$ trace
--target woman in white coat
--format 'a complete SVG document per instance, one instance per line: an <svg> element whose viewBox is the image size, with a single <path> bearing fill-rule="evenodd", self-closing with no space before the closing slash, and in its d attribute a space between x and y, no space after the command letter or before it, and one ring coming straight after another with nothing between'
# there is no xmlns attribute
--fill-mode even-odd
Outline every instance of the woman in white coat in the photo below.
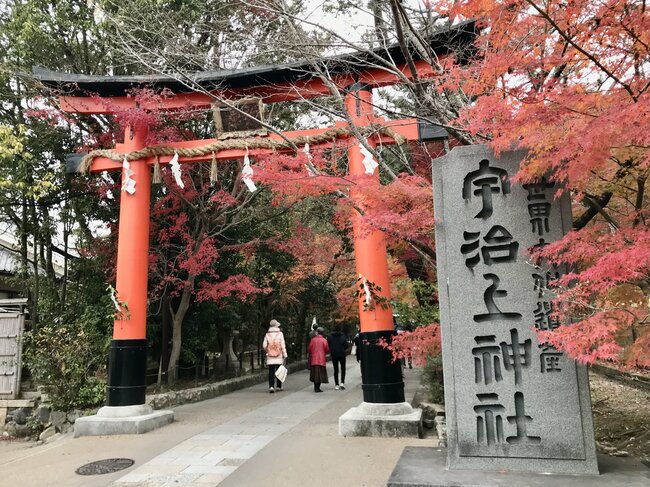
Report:
<svg viewBox="0 0 650 487"><path fill-rule="evenodd" d="M267 355L267 364L269 372L269 392L282 391L282 382L276 378L275 374L279 366L283 364L287 356L285 340L282 331L280 330L281 324L276 320L271 320L269 329L264 338L262 346Z"/></svg>

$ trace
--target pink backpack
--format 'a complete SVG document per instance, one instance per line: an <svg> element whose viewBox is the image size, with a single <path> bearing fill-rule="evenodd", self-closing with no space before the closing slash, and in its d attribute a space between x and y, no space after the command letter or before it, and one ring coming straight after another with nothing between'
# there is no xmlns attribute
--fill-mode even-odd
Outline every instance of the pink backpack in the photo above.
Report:
<svg viewBox="0 0 650 487"><path fill-rule="evenodd" d="M280 340L271 339L267 333L267 349L266 349L268 357L280 357L282 354L282 345Z"/></svg>

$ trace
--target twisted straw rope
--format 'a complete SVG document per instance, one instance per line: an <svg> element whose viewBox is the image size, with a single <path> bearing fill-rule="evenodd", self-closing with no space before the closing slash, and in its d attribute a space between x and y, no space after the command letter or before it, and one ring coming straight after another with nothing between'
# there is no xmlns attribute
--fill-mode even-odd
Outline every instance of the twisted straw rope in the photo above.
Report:
<svg viewBox="0 0 650 487"><path fill-rule="evenodd" d="M192 157L206 155L229 149L264 149L282 150L293 149L297 146L301 146L305 144L316 145L328 142L335 138L352 135L354 131L351 127L335 127L327 130L321 134L309 136L300 136L286 140L276 140L267 138L253 137L238 139L218 140L202 146L190 148L178 148L163 145L151 146L124 154L121 154L109 149L94 150L83 157L79 169L82 174L90 171L93 162L96 157L105 157L114 161L119 162L125 159L131 161L154 156L173 156L176 152L179 156ZM394 139L399 146L403 144L408 140L391 128L376 124L356 128L365 137L378 132Z"/></svg>

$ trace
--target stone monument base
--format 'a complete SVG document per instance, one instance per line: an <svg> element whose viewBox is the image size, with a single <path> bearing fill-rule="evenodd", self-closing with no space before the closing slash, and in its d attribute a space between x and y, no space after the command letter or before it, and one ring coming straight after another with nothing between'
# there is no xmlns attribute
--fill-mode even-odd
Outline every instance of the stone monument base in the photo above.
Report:
<svg viewBox="0 0 650 487"><path fill-rule="evenodd" d="M74 425L74 437L89 436L132 434L141 434L174 422L174 412L169 410L154 411L149 405L135 405L133 406L107 406L100 408L96 415L78 418Z"/></svg>
<svg viewBox="0 0 650 487"><path fill-rule="evenodd" d="M447 487L451 486L492 487L496 486L519 487L620 487L644 487L650 485L650 469L632 458L618 458L601 455L597 456L601 475L559 475L513 472L488 472L468 470L446 470L447 448L406 447L401 456L387 483L387 487Z"/></svg>
<svg viewBox="0 0 650 487"><path fill-rule="evenodd" d="M417 438L422 437L422 410L418 408L412 408L408 402L396 403L372 403L362 402L359 407L350 409L339 418L339 433L343 436L390 437L412 437Z"/></svg>

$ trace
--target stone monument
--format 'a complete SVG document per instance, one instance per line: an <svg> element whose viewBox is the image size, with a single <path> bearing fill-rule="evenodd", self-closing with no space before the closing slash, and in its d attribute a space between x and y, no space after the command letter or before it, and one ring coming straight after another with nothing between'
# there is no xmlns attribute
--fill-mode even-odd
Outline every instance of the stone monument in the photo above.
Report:
<svg viewBox="0 0 650 487"><path fill-rule="evenodd" d="M235 339L239 334L239 330L230 330L228 329L218 334L222 344L222 351L217 360L218 365L225 368L227 363L229 369L234 369L238 367L238 359L236 353L234 352L233 345Z"/></svg>
<svg viewBox="0 0 650 487"><path fill-rule="evenodd" d="M547 330L561 326L553 314L553 295L546 284L564 271L544 264L534 265L529 256L529 249L560 239L571 227L570 201L566 193L557 200L557 186L545 178L524 185L513 180L525 153L519 152L502 153L498 159L487 146L463 146L454 149L444 157L433 162L436 227L436 243L442 331L445 393L448 433L448 468L490 471L513 471L547 473L598 474L587 370L549 345L538 343L535 329Z"/></svg>

